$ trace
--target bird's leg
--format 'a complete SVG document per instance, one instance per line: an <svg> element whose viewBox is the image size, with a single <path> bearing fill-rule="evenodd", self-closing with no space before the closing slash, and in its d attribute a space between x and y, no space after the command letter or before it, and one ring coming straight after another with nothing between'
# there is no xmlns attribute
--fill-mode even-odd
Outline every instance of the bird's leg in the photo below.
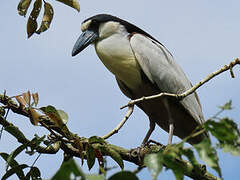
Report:
<svg viewBox="0 0 240 180"><path fill-rule="evenodd" d="M168 101L165 97L163 101L165 106L167 110L168 115L169 129L168 144L169 145L173 144L172 143L174 128L174 121L172 117Z"/></svg>
<svg viewBox="0 0 240 180"><path fill-rule="evenodd" d="M149 138L153 131L154 131L155 127L156 124L153 120L149 119L150 120L149 129L142 143L142 146L144 146L147 142Z"/></svg>
<svg viewBox="0 0 240 180"><path fill-rule="evenodd" d="M169 126L169 134L168 141L168 145L171 145L172 144L172 140L173 136L174 127L173 123L170 123Z"/></svg>
<svg viewBox="0 0 240 180"><path fill-rule="evenodd" d="M142 148L144 148L144 147L148 142L148 140L153 131L154 131L156 123L155 125L155 122L153 120L149 119L150 120L149 129L140 147L137 148L137 153L139 162L142 162L141 153Z"/></svg>

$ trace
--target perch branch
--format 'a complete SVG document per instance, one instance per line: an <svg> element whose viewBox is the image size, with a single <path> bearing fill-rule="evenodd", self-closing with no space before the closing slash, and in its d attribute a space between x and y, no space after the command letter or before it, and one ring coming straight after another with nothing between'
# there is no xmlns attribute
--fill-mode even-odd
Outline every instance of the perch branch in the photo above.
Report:
<svg viewBox="0 0 240 180"><path fill-rule="evenodd" d="M144 97L138 98L140 99L131 100L128 104L121 107L121 109L125 108L129 106L135 105L135 104L140 102L157 98L160 98L164 96L173 97L179 100L183 100L182 99L196 91L197 89L210 80L216 76L228 70L230 70L231 77L233 78L235 77L233 72L232 69L235 65L240 64L240 62L239 58L237 58L231 62L230 63L229 65L226 65L221 68L218 70L210 74L209 75L194 86L188 90L181 94L163 93L162 93L155 95Z"/></svg>
<svg viewBox="0 0 240 180"><path fill-rule="evenodd" d="M209 173L200 165L194 167L188 162L182 159L176 159L175 162L184 167L183 172L184 170L184 175L185 175L194 179L211 180L218 180L218 178L214 176ZM114 150L119 153L123 160L134 163L134 164L138 165L142 165L141 158L139 158L138 148L130 150L114 145L106 143L106 144L99 143L95 143L91 145L96 149L101 149L101 147L106 146ZM20 108L11 98L6 99L6 96L0 94L0 103L4 104L10 109L14 112L15 112L24 116L29 117L28 111L25 110ZM5 128L9 126L13 126L16 132L17 133L12 133L9 131L10 135L11 134L22 144L30 142L24 135L17 127L10 123L4 118L0 115L0 124L2 124ZM66 143L65 141L61 141L61 142L58 147L66 153L73 156L81 158L81 154L79 150L80 149L75 148L71 143ZM160 149L165 148L165 146L159 145L149 145L144 147L141 151L140 156L142 157L150 153L159 152ZM40 153L57 153L58 149L54 151L48 151L45 147L39 146L36 150ZM133 106L130 106L129 110L124 119L127 119L131 114L133 110ZM78 138L84 142L81 143L85 143L89 141L87 138L80 137L76 135L75 138ZM102 153L104 154L102 155L108 156L110 155ZM21 134L24 136L19 136L19 134ZM2 97L5 96L4 98ZM124 124L123 122L122 125Z"/></svg>
<svg viewBox="0 0 240 180"><path fill-rule="evenodd" d="M128 106L128 110L122 121L119 123L117 127L112 130L112 131L107 134L101 137L104 139L106 139L110 137L116 133L118 133L119 129L121 129L121 128L125 123L131 115L134 109L134 108L133 104L132 106Z"/></svg>

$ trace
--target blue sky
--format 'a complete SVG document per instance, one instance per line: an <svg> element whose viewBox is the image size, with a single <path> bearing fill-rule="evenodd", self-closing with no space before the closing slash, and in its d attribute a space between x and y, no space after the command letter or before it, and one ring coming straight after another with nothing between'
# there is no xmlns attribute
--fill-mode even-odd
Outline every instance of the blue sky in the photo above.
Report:
<svg viewBox="0 0 240 180"><path fill-rule="evenodd" d="M204 78L208 74L227 64L236 57L239 57L239 44L240 40L239 31L240 27L239 20L239 10L240 2L236 0L222 1L211 1L203 0L199 1L185 0L156 1L152 2L140 0L124 1L80 1L81 9L80 13L58 2L50 1L54 7L55 12L53 21L50 29L39 36L35 35L27 40L26 27L27 19L18 15L16 8L19 1L1 1L0 22L1 32L0 55L1 67L0 73L1 81L0 88L1 94L5 88L8 95L13 96L29 90L33 92L38 92L40 96L40 106L52 105L67 112L70 118L68 125L71 130L81 136L88 137L94 135L102 136L116 126L125 114L126 110L120 110L119 107L127 103L128 99L119 91L113 75L108 71L97 57L93 47L89 47L76 57L71 58L71 50L80 33L80 23L87 17L100 13L108 13L129 21L140 27L152 35L166 46L172 53L177 61L182 67L193 84ZM234 69L236 78L232 79L228 71L214 79L198 90L206 120L218 110L217 106L223 104L232 98L234 110L223 114L223 116L230 116L239 124L240 99L239 95L240 87L239 66ZM108 140L111 143L128 148L133 148L139 146L148 128L148 120L146 115L136 107L134 113L124 127L115 135ZM237 180L240 175L239 169L240 158L223 153L219 154L224 179ZM36 165L40 167L43 178L50 178L62 162L62 153L60 152L56 155L42 155ZM15 116L10 112L9 119L16 124L30 137L36 133L40 135L48 133L42 128L32 126L27 119ZM17 142L5 132L0 143L0 151L8 152L18 146ZM166 144L167 140L167 133L163 132L160 128L156 128L151 138ZM34 158L23 154L17 159L23 163L32 163ZM172 172L163 172L158 179L172 179ZM140 174L141 180L150 178L148 171L144 169ZM0 158L0 175L4 172L4 161ZM134 165L126 162L126 169L135 169ZM175 137L174 142L180 141ZM87 172L86 165L83 169Z"/></svg>

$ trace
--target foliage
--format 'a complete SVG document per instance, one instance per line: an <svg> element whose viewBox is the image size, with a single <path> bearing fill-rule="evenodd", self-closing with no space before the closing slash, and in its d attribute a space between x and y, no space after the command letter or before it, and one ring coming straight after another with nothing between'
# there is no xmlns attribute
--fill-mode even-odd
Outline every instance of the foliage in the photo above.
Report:
<svg viewBox="0 0 240 180"><path fill-rule="evenodd" d="M33 0L35 1L27 22L27 34L29 39L34 33L35 33L39 34L49 29L50 26L54 15L54 10L52 6L49 2L47 2L44 0ZM21 0L18 5L17 9L19 14L20 15L25 17L30 6L31 6L32 2L32 0ZM78 1L79 0L55 0L62 3L75 9L79 12L80 10L80 5ZM44 3L44 11L40 27L38 27L38 23L37 20L42 9L42 3Z"/></svg>
<svg viewBox="0 0 240 180"><path fill-rule="evenodd" d="M104 156L110 156L118 165L122 170L124 169L123 154L127 154L124 149L119 149L114 146L109 144L101 137L93 136L89 138L81 138L69 131L66 124L68 120L68 116L63 110L58 110L53 106L49 105L44 107L37 108L39 97L38 93L30 93L29 91L10 98L5 95L0 95L0 102L9 106L1 106L2 112L0 116L2 124L7 132L16 137L21 144L9 154L1 151L0 155L6 162L6 172L1 179L6 179L15 173L21 179L41 179L41 173L38 168L33 165L21 164L16 161L16 157L25 150L27 154L31 155L38 152L41 148L43 153L48 153L43 150L51 149L55 146L58 146L58 151L61 142L66 157L61 166L51 179L59 179L60 177L64 179L71 179L72 177L84 179L106 179L106 174L109 169L106 165L106 161L104 160ZM221 118L220 115L223 111L232 110L231 101L220 107L220 111L206 122L200 130L192 134L179 143L160 148L156 150L151 149L145 152L144 165L150 170L153 180L157 179L158 174L162 171L163 166L172 171L178 180L182 180L185 174L191 177L203 177L206 173L203 167L198 161L194 152L194 148L199 156L208 166L213 168L222 178L221 169L218 162L218 158L216 148L222 149L224 152L228 152L234 155L240 155L240 140L239 142L240 133L236 123L227 117ZM40 125L46 128L50 131L51 135L46 140L46 136L38 137L36 134L34 138L23 143L18 139L27 139L17 127L12 124L8 123L6 113L6 107L11 108L16 108L20 111L19 114L27 113L30 121L34 125ZM187 139L197 135L207 131L215 137L217 141L216 146L212 146L211 141L207 138L198 144L191 147L185 148L184 144ZM85 174L71 156L82 158L82 165L86 160L89 170L94 166L97 159L100 174ZM139 179L134 172L126 171L119 171L107 179L111 180L120 179ZM69 146L76 150L75 155L67 153L72 149L64 147ZM15 97L17 104L11 99ZM45 147L40 145L45 143ZM187 157L188 162L184 162ZM139 167L143 167L140 162ZM28 171L23 171L23 169L28 169ZM140 154L136 156L139 159ZM195 175L193 172L199 172ZM152 151L156 153L151 154Z"/></svg>

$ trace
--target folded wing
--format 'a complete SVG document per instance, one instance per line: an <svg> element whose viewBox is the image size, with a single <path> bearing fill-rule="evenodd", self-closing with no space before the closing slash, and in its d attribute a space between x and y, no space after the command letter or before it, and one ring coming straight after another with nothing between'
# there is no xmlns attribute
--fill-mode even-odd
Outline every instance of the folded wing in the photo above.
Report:
<svg viewBox="0 0 240 180"><path fill-rule="evenodd" d="M166 92L170 93L179 94L184 92L192 87L192 85L179 65L176 63L171 54L164 46L152 39L144 35L136 33L130 37L130 43L133 51L137 60L143 71L148 78L152 83L156 83L159 88L161 92ZM198 124L202 124L204 121L200 103L197 94L193 93L179 102L184 108L193 118Z"/></svg>

